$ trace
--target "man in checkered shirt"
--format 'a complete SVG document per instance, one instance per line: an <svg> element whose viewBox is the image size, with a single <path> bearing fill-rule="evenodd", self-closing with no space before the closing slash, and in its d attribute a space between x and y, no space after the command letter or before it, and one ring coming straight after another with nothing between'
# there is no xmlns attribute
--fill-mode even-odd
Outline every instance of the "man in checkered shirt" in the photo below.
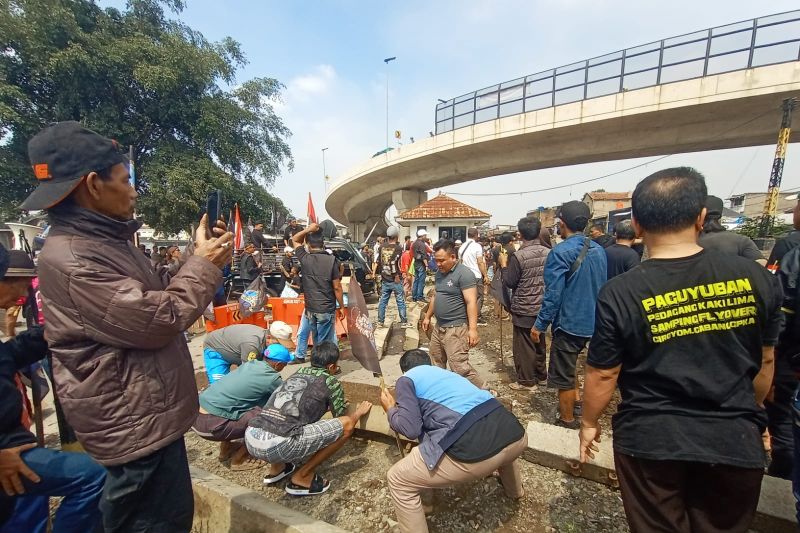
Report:
<svg viewBox="0 0 800 533"><path fill-rule="evenodd" d="M314 347L311 357L311 366L302 368L286 380L272 395L261 413L250 421L245 436L245 443L251 455L270 463L270 469L264 480L264 485L271 485L291 476L285 489L288 494L298 496L322 494L329 489L331 483L315 473L316 468L340 449L350 437L359 419L369 412L372 404L362 401L352 414L346 415L347 405L341 384L335 376L339 371L338 363L339 355L338 345L330 342L322 342ZM334 418L328 420L320 420L328 410ZM298 468L297 463L306 459L305 464Z"/></svg>

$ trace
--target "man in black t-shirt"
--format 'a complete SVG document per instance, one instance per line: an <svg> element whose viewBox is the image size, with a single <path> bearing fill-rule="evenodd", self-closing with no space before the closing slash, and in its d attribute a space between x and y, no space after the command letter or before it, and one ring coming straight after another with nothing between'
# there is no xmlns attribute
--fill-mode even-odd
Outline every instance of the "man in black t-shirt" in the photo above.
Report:
<svg viewBox="0 0 800 533"><path fill-rule="evenodd" d="M389 300L394 292L402 328L409 327L406 315L406 306L400 264L402 249L398 242L398 229L394 226L387 228L387 240L378 249L377 257L372 269L373 279L380 271L381 283L381 295L378 308L378 327L385 327L384 323L386 310Z"/></svg>
<svg viewBox="0 0 800 533"><path fill-rule="evenodd" d="M304 229L302 225L298 224L297 218L290 219L283 236L285 246L293 246L293 240L296 235Z"/></svg>
<svg viewBox="0 0 800 533"><path fill-rule="evenodd" d="M412 245L412 250L415 268L412 292L412 301L417 302L426 302L424 295L424 290L429 254L431 250L426 240L428 235L426 229L419 229L417 232L417 238Z"/></svg>
<svg viewBox="0 0 800 533"><path fill-rule="evenodd" d="M269 242L263 234L264 223L258 222L254 224L254 227L251 233L251 239L253 243L257 249L269 249L270 247Z"/></svg>
<svg viewBox="0 0 800 533"><path fill-rule="evenodd" d="M293 242L295 249L294 253L300 263L303 276L303 289L305 297L305 316L309 323L314 344L327 340L336 343L337 339L335 324L336 319L345 320L340 263L338 259L325 251L323 235L316 223L312 223L305 229L294 235ZM304 241L308 246L308 250L303 246Z"/></svg>
<svg viewBox="0 0 800 533"><path fill-rule="evenodd" d="M591 226L590 231L590 238L595 242L604 248L606 248L614 244L615 241L613 237L605 233L605 230L602 225L596 224Z"/></svg>
<svg viewBox="0 0 800 533"><path fill-rule="evenodd" d="M639 182L632 196L633 223L649 249L650 259L631 271L614 278L603 287L598 297L595 330L587 357L583 420L580 432L581 462L593 457L600 434L598 420L619 382L622 400L612 421L615 463L630 531L747 531L756 509L765 465L761 434L767 421L762 406L769 389L773 370L773 350L781 325L781 290L766 270L751 260L704 251L697 243L697 236L703 225L706 188L704 177L692 168L682 167L662 170Z"/></svg>
<svg viewBox="0 0 800 533"><path fill-rule="evenodd" d="M641 263L639 255L632 247L636 236L635 231L630 221L626 220L616 224L614 230L616 239L616 243L605 248L607 259L607 279L609 280L616 276L629 271Z"/></svg>

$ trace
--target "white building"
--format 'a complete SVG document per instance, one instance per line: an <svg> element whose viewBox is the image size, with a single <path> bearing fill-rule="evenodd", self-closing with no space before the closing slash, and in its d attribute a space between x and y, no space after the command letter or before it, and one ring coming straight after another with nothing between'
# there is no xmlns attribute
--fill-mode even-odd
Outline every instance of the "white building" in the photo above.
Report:
<svg viewBox="0 0 800 533"><path fill-rule="evenodd" d="M416 207L401 213L395 218L401 229L401 242L406 235L410 235L414 239L419 229L425 229L433 242L443 238L466 240L467 228L481 226L489 221L491 215L478 209L440 193L439 195L423 203Z"/></svg>

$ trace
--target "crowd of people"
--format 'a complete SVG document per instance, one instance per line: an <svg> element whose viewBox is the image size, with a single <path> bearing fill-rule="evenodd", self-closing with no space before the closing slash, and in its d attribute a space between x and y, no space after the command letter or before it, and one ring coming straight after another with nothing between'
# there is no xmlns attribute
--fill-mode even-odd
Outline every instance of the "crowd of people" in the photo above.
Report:
<svg viewBox="0 0 800 533"><path fill-rule="evenodd" d="M530 394L544 385L557 391L558 409L551 423L573 431L583 461L590 461L602 445L600 419L617 389L622 397L612 420L614 458L628 523L632 531L747 531L755 512L765 468L765 441L771 448L770 474L792 479L800 501L800 401L795 393L800 356L796 285L800 264L800 201L794 211L795 231L777 242L768 260L744 238L722 229L720 199L709 195L702 174L682 166L657 172L639 182L632 196L632 219L618 223L609 236L603 227L587 227L592 216L586 203L571 201L560 206L555 235L535 217L520 218L516 232L482 240L476 228L468 228L464 242L442 239L432 243L424 229L400 245L397 227L361 251L380 287L377 326L383 325L393 295L403 327L408 327L407 298L425 308L420 327L431 335L429 348L406 351L398 361L403 375L377 398L393 431L420 443L386 473L400 531L428 531L420 493L496 474L508 498L524 498L518 460L527 445L526 430L470 362L470 349L479 345L485 296L494 295L496 317L513 325L514 394ZM63 497L54 518L53 531L190 531L194 507L184 435L189 430L220 444L219 457L237 470L264 468L264 485L278 485L293 496L315 496L332 487L319 467L345 446L360 420L373 410L370 401L349 407L341 382L336 326L344 317L343 264L326 247L319 225L288 224L281 273L305 305L296 338L289 324L273 320L268 329L246 324L231 325L206 335L203 354L209 386L198 394L193 363L183 334L215 298L233 254L232 235L222 221L201 220L193 242L182 252L167 247L156 266L130 240L141 225L132 217L137 193L130 183L127 160L115 143L75 122L61 122L41 130L28 145L37 186L22 207L47 210L52 227L36 267L27 254L0 248L0 307L32 296L31 281L37 277L45 327L35 324L0 346L0 531L37 531L47 519L49 495ZM47 359L55 394L85 453L58 451L38 445L18 370ZM256 249L264 232L256 224L239 269L247 280L259 275ZM588 347L581 387L578 358ZM289 374L285 366L309 361Z"/></svg>

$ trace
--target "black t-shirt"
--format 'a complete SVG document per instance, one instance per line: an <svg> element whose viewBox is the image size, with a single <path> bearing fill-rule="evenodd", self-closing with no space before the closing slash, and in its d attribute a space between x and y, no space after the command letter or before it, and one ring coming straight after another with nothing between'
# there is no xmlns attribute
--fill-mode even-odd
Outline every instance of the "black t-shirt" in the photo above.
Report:
<svg viewBox="0 0 800 533"><path fill-rule="evenodd" d="M763 468L764 458L761 434L767 420L763 410L756 405L752 381L761 367L762 347L776 344L782 320L780 309L781 293L774 276L752 260L703 251L692 256L678 259L650 259L634 269L609 281L600 291L597 304L595 333L591 340L587 363L596 368L611 368L621 365L619 384L622 400L613 418L614 446L619 453L653 460L678 460L731 465L746 468Z"/></svg>
<svg viewBox="0 0 800 533"><path fill-rule="evenodd" d="M291 242L292 237L304 229L302 225L299 224L293 227L291 225L287 225L283 236L285 241Z"/></svg>
<svg viewBox="0 0 800 533"><path fill-rule="evenodd" d="M307 252L304 246L300 246L295 249L295 254L301 265L306 309L313 313L334 313L336 308L336 298L332 282L341 279L340 264L336 257L323 251Z"/></svg>
<svg viewBox="0 0 800 533"><path fill-rule="evenodd" d="M398 244L387 244L380 246L378 257L378 267L382 280L390 283L395 282L396 278L400 275L400 261L402 254L402 247Z"/></svg>
<svg viewBox="0 0 800 533"><path fill-rule="evenodd" d="M515 416L502 406L477 421L445 451L448 456L457 461L468 463L477 463L492 457L511 444L521 439L524 434L524 429Z"/></svg>
<svg viewBox="0 0 800 533"><path fill-rule="evenodd" d="M287 256L284 256L281 263L282 268L287 272L283 275L288 281L291 277L285 275L290 273L293 263L292 258Z"/></svg>
<svg viewBox="0 0 800 533"><path fill-rule="evenodd" d="M592 240L596 243L604 248L607 248L612 245L616 243L616 240L611 235L603 234L593 239Z"/></svg>
<svg viewBox="0 0 800 533"><path fill-rule="evenodd" d="M782 260L784 255L790 250L796 246L800 246L800 230L794 230L785 237L778 240L772 250L768 261L768 265L772 265Z"/></svg>
<svg viewBox="0 0 800 533"><path fill-rule="evenodd" d="M618 244L613 244L605 249L607 260L607 279L609 280L616 276L626 272L632 269L636 266L640 264L640 258L638 253L629 246Z"/></svg>
<svg viewBox="0 0 800 533"><path fill-rule="evenodd" d="M420 239L416 239L412 245L412 250L413 256L415 263L415 269L420 268L426 268L428 260L427 246L426 242Z"/></svg>

